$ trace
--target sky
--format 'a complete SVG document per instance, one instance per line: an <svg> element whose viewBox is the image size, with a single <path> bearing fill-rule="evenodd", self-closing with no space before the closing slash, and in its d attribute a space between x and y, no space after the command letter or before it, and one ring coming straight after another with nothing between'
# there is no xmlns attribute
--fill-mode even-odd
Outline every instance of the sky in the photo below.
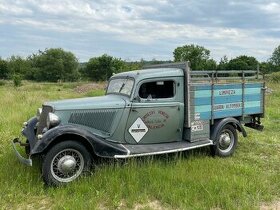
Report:
<svg viewBox="0 0 280 210"><path fill-rule="evenodd" d="M13 55L26 56L48 48L62 48L75 54L81 63L93 57L105 54L131 61L143 59L148 60L173 60L173 52L176 47L191 44L203 46L211 51L211 57L217 61L226 54L230 58L242 55L254 56L260 61L266 61L271 55L273 51L280 43L280 0L249 0L245 1L233 0L140 0L41 0L0 0L0 57L7 58Z"/></svg>

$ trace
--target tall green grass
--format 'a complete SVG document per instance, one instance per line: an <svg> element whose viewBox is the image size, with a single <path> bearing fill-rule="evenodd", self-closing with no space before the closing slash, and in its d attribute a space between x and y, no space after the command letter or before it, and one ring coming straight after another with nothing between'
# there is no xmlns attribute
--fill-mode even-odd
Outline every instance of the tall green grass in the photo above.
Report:
<svg viewBox="0 0 280 210"><path fill-rule="evenodd" d="M209 155L208 148L183 153L131 159L124 161L105 161L97 165L92 174L82 178L64 187L56 188L46 188L42 182L39 162L35 161L35 165L31 167L21 165L15 156L10 143L11 138L19 135L22 123L35 114L36 110L44 101L87 96L93 96L103 94L104 90L93 90L88 93L79 94L72 90L77 84L28 83L24 81L23 86L16 88L10 83L0 86L0 209L126 209L157 209L161 208L170 209L259 209L260 203L269 202L280 199L280 143L279 137L280 132L280 84L274 84L267 85L275 91L266 98L267 104L266 117L263 121L265 128L263 132L246 129L249 136L245 139L241 137L235 155L229 158L214 158Z"/></svg>

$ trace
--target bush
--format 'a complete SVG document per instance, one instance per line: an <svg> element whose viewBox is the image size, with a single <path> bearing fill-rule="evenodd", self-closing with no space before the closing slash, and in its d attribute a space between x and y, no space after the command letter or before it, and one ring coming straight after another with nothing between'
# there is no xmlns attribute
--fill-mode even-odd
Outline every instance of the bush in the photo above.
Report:
<svg viewBox="0 0 280 210"><path fill-rule="evenodd" d="M78 80L80 76L78 69L78 60L73 53L64 50L60 48L51 48L44 51L39 51L39 54L34 54L28 58L28 59L31 64L31 69L29 69L29 73L26 79L41 81L48 81L53 82L64 81L62 82L68 81L72 82Z"/></svg>
<svg viewBox="0 0 280 210"><path fill-rule="evenodd" d="M13 82L15 87L18 87L22 85L22 79L21 75L17 74L13 76Z"/></svg>
<svg viewBox="0 0 280 210"><path fill-rule="evenodd" d="M275 73L267 74L265 78L266 78L266 82L267 81L275 83L280 83L280 72L273 72Z"/></svg>
<svg viewBox="0 0 280 210"><path fill-rule="evenodd" d="M0 79L7 79L9 74L8 66L8 62L2 59L1 58L0 56Z"/></svg>
<svg viewBox="0 0 280 210"><path fill-rule="evenodd" d="M0 86L4 86L6 83L4 80L0 80Z"/></svg>
<svg viewBox="0 0 280 210"><path fill-rule="evenodd" d="M94 81L105 81L109 79L112 75L114 73L122 72L123 71L128 70L126 63L122 60L105 54L99 57L94 57L89 60L82 70L85 76Z"/></svg>

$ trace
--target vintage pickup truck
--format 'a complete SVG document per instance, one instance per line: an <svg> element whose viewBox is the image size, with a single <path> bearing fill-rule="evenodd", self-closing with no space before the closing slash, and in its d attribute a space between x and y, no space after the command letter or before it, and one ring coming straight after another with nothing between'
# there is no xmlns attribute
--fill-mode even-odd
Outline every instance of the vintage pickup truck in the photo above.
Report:
<svg viewBox="0 0 280 210"><path fill-rule="evenodd" d="M264 115L265 84L259 77L258 71L190 71L189 62L150 66L146 69L115 74L110 78L105 96L63 100L44 103L42 107L38 109L37 115L24 123L22 133L27 139L23 143L19 138L15 138L12 143L16 153L21 162L31 166L33 157L38 156L42 157L42 176L45 183L49 185L58 185L72 181L91 168L94 163L96 157L120 159L141 156L161 154L184 151L209 146L212 154L224 157L232 155L237 145L238 138L237 131L246 136L246 132L243 125L259 130L263 129L260 120ZM28 158L24 158L16 149L16 144L24 146Z"/></svg>

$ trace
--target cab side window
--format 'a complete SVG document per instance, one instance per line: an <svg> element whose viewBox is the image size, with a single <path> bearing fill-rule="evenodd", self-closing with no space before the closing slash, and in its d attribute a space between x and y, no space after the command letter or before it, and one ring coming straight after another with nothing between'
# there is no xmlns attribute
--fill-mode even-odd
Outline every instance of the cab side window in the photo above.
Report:
<svg viewBox="0 0 280 210"><path fill-rule="evenodd" d="M143 83L140 87L139 92L139 96L144 99L157 99L170 98L174 97L175 93L175 85L174 81L153 81L155 82L151 82Z"/></svg>

